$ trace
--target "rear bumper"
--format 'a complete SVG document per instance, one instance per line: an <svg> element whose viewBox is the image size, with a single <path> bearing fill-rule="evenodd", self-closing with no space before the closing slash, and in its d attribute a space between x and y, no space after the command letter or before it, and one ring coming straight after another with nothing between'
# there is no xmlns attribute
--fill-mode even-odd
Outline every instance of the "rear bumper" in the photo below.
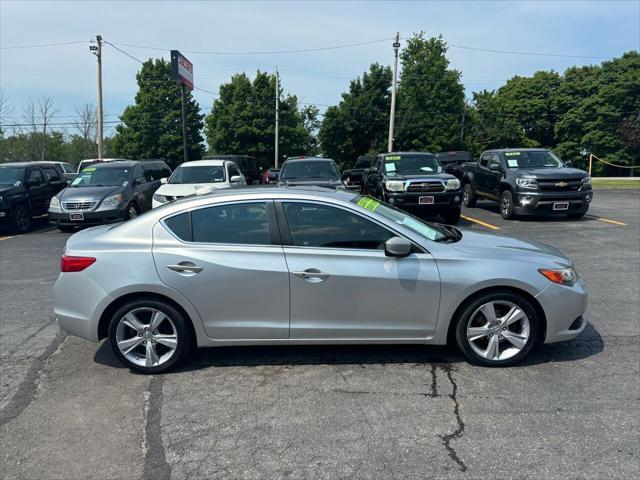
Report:
<svg viewBox="0 0 640 480"><path fill-rule="evenodd" d="M587 323L584 316L587 309L588 295L581 281L579 281L572 287L560 285L551 282L545 289L536 296L545 313L547 324L545 343L551 343L571 340L577 337L585 328Z"/></svg>
<svg viewBox="0 0 640 480"><path fill-rule="evenodd" d="M99 225L107 223L121 222L126 219L126 209L117 209L115 210L111 210L96 212L76 212L78 213L82 213L84 218L83 220L71 220L70 217L71 212L49 212L48 215L50 223L58 226L76 226Z"/></svg>
<svg viewBox="0 0 640 480"><path fill-rule="evenodd" d="M587 211L593 198L593 190L569 192L534 192L518 191L514 193L514 206L515 212L519 215L552 215L572 213L579 214ZM568 208L564 210L560 210L554 209L554 205L559 204L566 203Z"/></svg>
<svg viewBox="0 0 640 480"><path fill-rule="evenodd" d="M429 211L441 211L460 208L461 202L461 192L458 190L446 192L427 192L423 193L405 192L385 192L385 198L388 203L397 207L428 212ZM420 197L433 197L433 204L423 204L419 203Z"/></svg>

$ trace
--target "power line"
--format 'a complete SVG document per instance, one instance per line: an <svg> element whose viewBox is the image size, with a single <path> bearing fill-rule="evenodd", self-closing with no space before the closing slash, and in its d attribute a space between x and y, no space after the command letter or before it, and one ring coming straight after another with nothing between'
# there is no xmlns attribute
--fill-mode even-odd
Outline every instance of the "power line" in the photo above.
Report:
<svg viewBox="0 0 640 480"><path fill-rule="evenodd" d="M20 45L5 47L0 47L0 49L4 50L21 49L34 48L45 47L62 46L67 45L80 44L89 43L88 39L81 41L66 42L52 43L40 44L24 45Z"/></svg>
<svg viewBox="0 0 640 480"><path fill-rule="evenodd" d="M453 44L447 44L449 47L468 50L485 52L490 53L511 54L515 55L536 56L561 57L562 58L575 58L592 59L605 60L613 57L578 55L562 54L550 53L532 52L512 51L493 49L489 49Z"/></svg>
<svg viewBox="0 0 640 480"><path fill-rule="evenodd" d="M141 64L144 64L144 62L130 54L108 41L104 40L104 42L120 52Z"/></svg>
<svg viewBox="0 0 640 480"><path fill-rule="evenodd" d="M195 54L218 55L259 55L280 54L303 53L331 50L369 45L385 42L390 40L390 38L385 38L383 39L332 46L304 49L269 51L215 51L179 50L184 53ZM118 43L120 46L160 51L169 51L172 49L123 43Z"/></svg>

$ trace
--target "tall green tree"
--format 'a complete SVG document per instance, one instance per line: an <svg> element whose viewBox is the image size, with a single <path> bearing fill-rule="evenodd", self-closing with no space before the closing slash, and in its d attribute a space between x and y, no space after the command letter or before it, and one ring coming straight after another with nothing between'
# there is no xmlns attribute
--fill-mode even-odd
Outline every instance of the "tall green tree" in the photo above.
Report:
<svg viewBox="0 0 640 480"><path fill-rule="evenodd" d="M449 68L449 62L446 57L447 47L442 37L425 38L424 32L419 32L409 39L400 55L402 67L398 92L398 109L394 147L398 150L427 151L437 151L460 148L462 144L460 132L465 105L464 88L460 80L460 72Z"/></svg>
<svg viewBox="0 0 640 480"><path fill-rule="evenodd" d="M122 124L117 126L113 142L114 153L119 156L132 159L157 158L166 160L173 168L183 161L183 142L181 120L181 86L171 79L170 63L162 59L150 59L144 63L136 77L139 89L135 99L135 104L127 107L121 117ZM186 93L186 100L188 159L192 160L201 158L204 150L201 133L203 116L200 114L199 107L190 92Z"/></svg>
<svg viewBox="0 0 640 480"><path fill-rule="evenodd" d="M230 82L220 86L218 99L214 101L212 109L205 119L205 134L211 154L246 154L254 156L268 164L273 164L275 149L274 139L275 129L275 75L258 71L253 81L244 73L233 76ZM299 110L297 96L281 94L279 107L279 153L282 157L307 154L313 145L312 125L307 122L314 119L308 115L313 113Z"/></svg>
<svg viewBox="0 0 640 480"><path fill-rule="evenodd" d="M350 82L349 91L343 94L339 105L327 108L318 135L322 150L325 155L338 161L343 164L353 162L358 156L369 153L374 154L386 150L388 131L390 104L390 92L392 76L391 69L377 64L372 64L368 72Z"/></svg>

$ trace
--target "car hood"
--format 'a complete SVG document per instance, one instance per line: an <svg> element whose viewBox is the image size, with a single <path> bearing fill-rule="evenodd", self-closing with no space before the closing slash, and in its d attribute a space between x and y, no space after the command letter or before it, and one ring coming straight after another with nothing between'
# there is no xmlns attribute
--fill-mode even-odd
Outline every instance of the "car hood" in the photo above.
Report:
<svg viewBox="0 0 640 480"><path fill-rule="evenodd" d="M213 190L229 188L229 184L225 182L218 183L185 184L164 184L154 193L166 196L179 197L209 192Z"/></svg>
<svg viewBox="0 0 640 480"><path fill-rule="evenodd" d="M541 179L552 179L575 180L579 180L589 175L585 171L573 168L534 168L530 169L518 169L518 175L531 175Z"/></svg>
<svg viewBox="0 0 640 480"><path fill-rule="evenodd" d="M571 259L561 251L549 245L543 243L463 229L463 238L451 246L459 252L474 257L504 259L512 258L519 260L527 260L545 266L554 266L565 267L572 264Z"/></svg>
<svg viewBox="0 0 640 480"><path fill-rule="evenodd" d="M118 193L123 190L123 186L103 186L101 187L98 186L94 187L69 187L64 189L58 196L60 200L67 201L92 201L101 200L110 195Z"/></svg>
<svg viewBox="0 0 640 480"><path fill-rule="evenodd" d="M24 189L21 183L19 186L13 185L0 185L0 195L13 193L17 193L23 191L24 191Z"/></svg>
<svg viewBox="0 0 640 480"><path fill-rule="evenodd" d="M423 173L415 174L389 175L384 176L390 180L400 180L398 181L413 180L442 180L447 181L456 178L452 175L446 173L430 172L432 173L426 172Z"/></svg>

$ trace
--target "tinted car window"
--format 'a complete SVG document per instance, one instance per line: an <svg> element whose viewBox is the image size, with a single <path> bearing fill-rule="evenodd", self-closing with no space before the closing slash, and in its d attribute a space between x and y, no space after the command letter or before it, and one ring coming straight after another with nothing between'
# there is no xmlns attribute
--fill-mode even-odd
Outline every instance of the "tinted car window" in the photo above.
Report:
<svg viewBox="0 0 640 480"><path fill-rule="evenodd" d="M383 249L385 241L394 236L390 231L362 217L339 208L317 204L292 202L284 204L285 216L289 226L294 245L308 247L370 249Z"/></svg>
<svg viewBox="0 0 640 480"><path fill-rule="evenodd" d="M147 181L151 181L155 180L156 174L155 169L156 171L156 167L155 164L149 163L145 163L144 165L143 163L144 176Z"/></svg>
<svg viewBox="0 0 640 480"><path fill-rule="evenodd" d="M0 185L14 184L18 182L22 182L24 179L24 167L8 167L0 166Z"/></svg>
<svg viewBox="0 0 640 480"><path fill-rule="evenodd" d="M229 176L230 178L234 176L240 176L241 174L238 168L233 164L229 164Z"/></svg>
<svg viewBox="0 0 640 480"><path fill-rule="evenodd" d="M39 185L44 183L44 178L40 170L31 170L29 173L28 177L27 182L37 184Z"/></svg>
<svg viewBox="0 0 640 480"><path fill-rule="evenodd" d="M111 166L97 167L90 166L83 169L76 177L71 184L72 187L95 186L118 186L122 185L129 180L130 167L115 167Z"/></svg>
<svg viewBox="0 0 640 480"><path fill-rule="evenodd" d="M166 225L179 239L186 241L192 241L192 236L190 223L189 216L189 212L174 216L164 221Z"/></svg>
<svg viewBox="0 0 640 480"><path fill-rule="evenodd" d="M339 174L333 162L321 161L296 161L285 163L280 174L280 179L312 178L329 179L339 179Z"/></svg>
<svg viewBox="0 0 640 480"><path fill-rule="evenodd" d="M173 173L168 182L170 184L185 184L208 183L215 183L224 182L226 178L225 175L224 166L179 166Z"/></svg>
<svg viewBox="0 0 640 480"><path fill-rule="evenodd" d="M366 157L360 157L362 158L358 158L355 164L354 168L360 169L361 168L369 168L371 162L370 158Z"/></svg>
<svg viewBox="0 0 640 480"><path fill-rule="evenodd" d="M439 172L441 167L434 154L392 154L384 156L384 171L388 174L393 175L429 173Z"/></svg>
<svg viewBox="0 0 640 480"><path fill-rule="evenodd" d="M267 204L262 202L247 203L224 205L206 208L193 211L192 216L193 241L204 243L243 244L266 245L271 244L268 225Z"/></svg>
<svg viewBox="0 0 640 480"><path fill-rule="evenodd" d="M43 170L45 176L49 182L55 182L60 181L60 177L56 169L52 167L45 167Z"/></svg>
<svg viewBox="0 0 640 480"><path fill-rule="evenodd" d="M133 173L134 177L134 181L139 181L139 183L145 183L146 179L144 171L141 165L135 165Z"/></svg>
<svg viewBox="0 0 640 480"><path fill-rule="evenodd" d="M493 154L493 155L490 161L489 162L489 168L490 168L495 165L495 166L499 167L500 165L500 159L498 154Z"/></svg>
<svg viewBox="0 0 640 480"><path fill-rule="evenodd" d="M490 153L487 153L483 154L480 161L480 165L486 167L490 158L492 154Z"/></svg>

